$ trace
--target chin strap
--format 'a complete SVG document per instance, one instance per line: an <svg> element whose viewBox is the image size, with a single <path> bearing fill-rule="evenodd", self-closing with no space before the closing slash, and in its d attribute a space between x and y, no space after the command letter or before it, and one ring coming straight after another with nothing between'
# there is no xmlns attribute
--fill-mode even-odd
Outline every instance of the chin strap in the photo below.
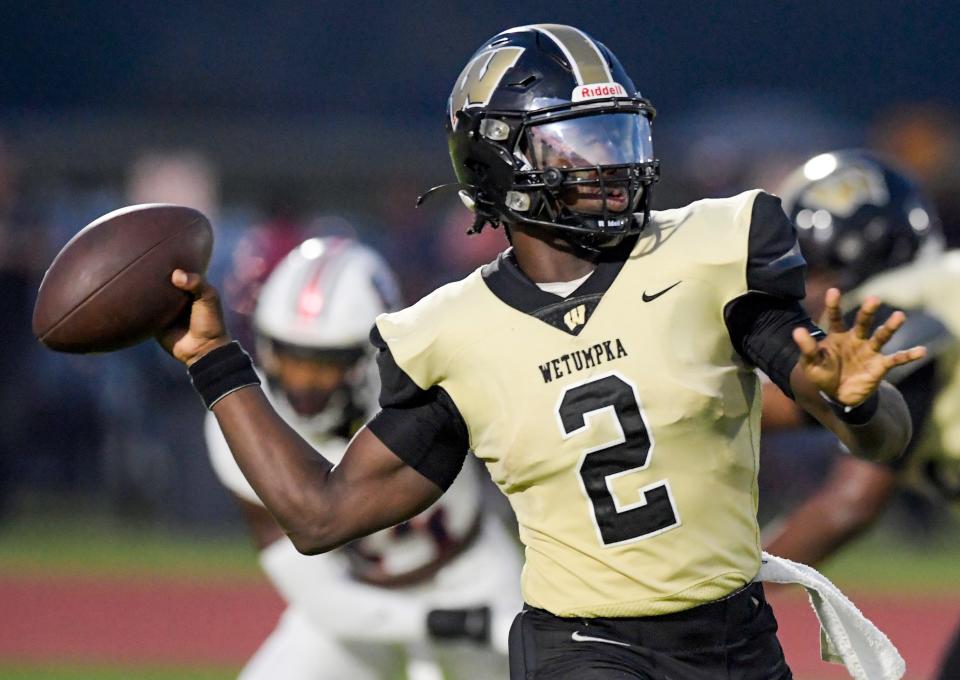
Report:
<svg viewBox="0 0 960 680"><path fill-rule="evenodd" d="M432 187L417 197L415 205L416 207L420 207L426 200L436 192L452 188L457 188L461 190L472 190L476 191L478 188L473 185L456 182L451 183L446 183Z"/></svg>
<svg viewBox="0 0 960 680"><path fill-rule="evenodd" d="M475 219L466 232L468 235L480 233L486 225L490 225L494 229L498 228L500 223L493 210L494 204L484 198L475 185L457 182L436 185L417 197L415 206L419 207L431 196L436 192L453 188L463 191L469 191L473 193L474 209Z"/></svg>

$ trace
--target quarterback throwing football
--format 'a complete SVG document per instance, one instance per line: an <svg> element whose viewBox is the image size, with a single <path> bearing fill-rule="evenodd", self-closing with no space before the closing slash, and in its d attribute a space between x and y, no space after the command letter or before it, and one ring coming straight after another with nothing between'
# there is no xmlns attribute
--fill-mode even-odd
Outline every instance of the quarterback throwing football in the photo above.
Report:
<svg viewBox="0 0 960 680"><path fill-rule="evenodd" d="M258 385L248 357L226 334L214 289L196 274L174 271L173 284L196 296L188 326L165 333L160 342L188 368L205 403L211 408L244 475L300 551L316 554L409 518L435 502L454 481L469 451L482 461L515 510L526 559L521 584L526 606L511 628L511 676L518 678L592 678L777 680L791 677L760 582L761 552L756 515L760 388L757 367L840 438L853 453L891 459L901 453L911 433L904 399L882 377L892 368L923 356L919 347L884 356L881 350L904 319L894 314L871 335L867 331L879 301L867 299L849 331L840 320L839 291L828 292L829 335L817 329L797 302L804 297L804 266L793 227L775 198L758 190L666 211L651 211L651 190L660 172L651 147L652 109L608 48L571 26L534 25L510 29L485 42L457 79L449 100L447 123L451 155L463 200L476 213L475 229L503 225L512 246L493 262L401 311L379 316L372 334L381 376L380 412L353 438L339 465L323 459L276 414Z"/></svg>

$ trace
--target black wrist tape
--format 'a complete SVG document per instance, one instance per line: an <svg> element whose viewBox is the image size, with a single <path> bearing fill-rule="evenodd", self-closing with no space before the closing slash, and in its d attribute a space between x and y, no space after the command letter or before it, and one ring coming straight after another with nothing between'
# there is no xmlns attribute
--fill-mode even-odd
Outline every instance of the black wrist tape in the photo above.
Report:
<svg viewBox="0 0 960 680"><path fill-rule="evenodd" d="M427 617L427 627L429 635L433 638L450 640L465 639L483 643L489 641L490 631L490 611L488 607L477 607L467 609L431 610Z"/></svg>
<svg viewBox="0 0 960 680"><path fill-rule="evenodd" d="M236 341L213 350L188 367L188 371L193 385L203 401L207 409L211 409L217 401L236 390L249 385L259 385L260 381L249 356Z"/></svg>
<svg viewBox="0 0 960 680"><path fill-rule="evenodd" d="M821 391L821 396L830 407L836 416L846 423L852 425L862 425L868 422L875 414L879 405L879 390L868 397L865 401L853 407L846 406L835 401Z"/></svg>

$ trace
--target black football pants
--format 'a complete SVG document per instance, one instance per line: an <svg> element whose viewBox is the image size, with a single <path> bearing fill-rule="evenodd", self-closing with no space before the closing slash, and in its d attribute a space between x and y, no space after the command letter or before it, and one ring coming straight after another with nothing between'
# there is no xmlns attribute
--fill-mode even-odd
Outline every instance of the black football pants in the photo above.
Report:
<svg viewBox="0 0 960 680"><path fill-rule="evenodd" d="M539 609L527 607L514 621L510 634L510 680L790 680L792 676L776 635L777 623L759 583L754 583L724 599L682 612L660 616L629 618L561 618Z"/></svg>
<svg viewBox="0 0 960 680"><path fill-rule="evenodd" d="M941 669L937 676L938 680L957 680L960 676L960 626L958 626L953 638L941 661Z"/></svg>

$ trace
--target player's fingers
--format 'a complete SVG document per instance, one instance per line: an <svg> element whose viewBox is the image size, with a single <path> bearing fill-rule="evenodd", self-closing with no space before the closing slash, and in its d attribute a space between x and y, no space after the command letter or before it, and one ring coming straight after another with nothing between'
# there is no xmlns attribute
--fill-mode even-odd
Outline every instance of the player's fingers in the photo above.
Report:
<svg viewBox="0 0 960 680"><path fill-rule="evenodd" d="M181 269L175 269L171 276L171 280L174 286L197 296L201 293L203 282L202 278L199 274L187 272Z"/></svg>
<svg viewBox="0 0 960 680"><path fill-rule="evenodd" d="M853 328L855 336L861 339L867 339L870 335L870 329L873 323L875 315L880 306L880 299L874 296L869 296L861 305L857 313Z"/></svg>
<svg viewBox="0 0 960 680"><path fill-rule="evenodd" d="M926 347L922 346L916 346L906 350L899 351L893 354L884 357L884 367L888 370L898 366L912 362L925 357L927 353Z"/></svg>
<svg viewBox="0 0 960 680"><path fill-rule="evenodd" d="M846 330L842 320L842 314L840 310L840 301L841 295L839 289L835 288L829 288L825 295L825 307L828 317L830 332L843 332Z"/></svg>
<svg viewBox="0 0 960 680"><path fill-rule="evenodd" d="M875 351L879 351L891 338L895 333L903 324L906 318L905 314L901 311L896 311L881 325L878 327L872 336L870 342L871 346Z"/></svg>
<svg viewBox="0 0 960 680"><path fill-rule="evenodd" d="M204 277L199 274L185 271L177 268L170 277L175 286L193 295L194 299L201 300L215 301L218 297L218 293L215 287L210 284Z"/></svg>
<svg viewBox="0 0 960 680"><path fill-rule="evenodd" d="M800 350L802 355L809 360L815 359L818 351L818 346L816 341L806 328L798 327L793 330L792 335L794 341Z"/></svg>

